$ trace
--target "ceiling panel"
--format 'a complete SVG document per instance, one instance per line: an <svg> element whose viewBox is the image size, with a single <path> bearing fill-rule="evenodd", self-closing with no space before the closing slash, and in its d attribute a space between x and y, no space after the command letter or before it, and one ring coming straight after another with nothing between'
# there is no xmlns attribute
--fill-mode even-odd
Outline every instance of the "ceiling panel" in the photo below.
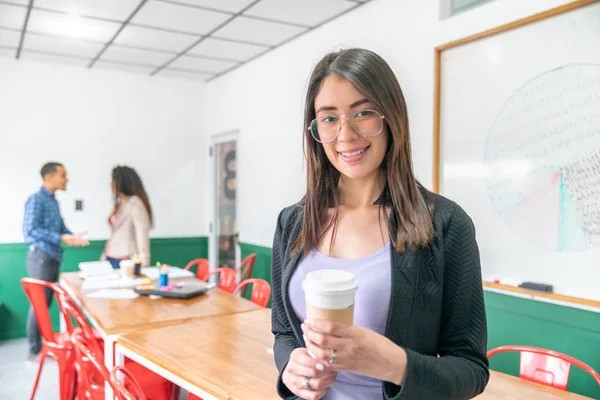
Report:
<svg viewBox="0 0 600 400"><path fill-rule="evenodd" d="M208 38L202 40L199 44L189 51L190 54L200 55L240 61L246 60L254 56L267 50L269 47L258 46L241 43Z"/></svg>
<svg viewBox="0 0 600 400"><path fill-rule="evenodd" d="M204 10L187 6L150 0L146 3L135 16L131 22L135 24L157 27L178 31L199 34L206 34L232 16L218 12Z"/></svg>
<svg viewBox="0 0 600 400"><path fill-rule="evenodd" d="M0 46L13 48L17 48L19 44L21 35L19 31L14 30L10 30L0 29Z"/></svg>
<svg viewBox="0 0 600 400"><path fill-rule="evenodd" d="M256 43L272 45L278 44L306 30L305 28L270 22L263 21L241 17L239 17L216 32L214 36Z"/></svg>
<svg viewBox="0 0 600 400"><path fill-rule="evenodd" d="M175 33L127 25L116 38L115 43L125 45L150 49L169 51L175 53L182 51L196 41L199 37Z"/></svg>
<svg viewBox="0 0 600 400"><path fill-rule="evenodd" d="M151 72L156 68L148 66L141 66L128 64L114 63L106 61L98 61L94 64L93 69L99 68L102 69L107 69L119 71L130 72L142 74L146 74L149 76Z"/></svg>
<svg viewBox="0 0 600 400"><path fill-rule="evenodd" d="M0 4L0 27L17 29L21 30L22 29L27 11L26 7L15 6L11 6L3 4Z"/></svg>
<svg viewBox="0 0 600 400"><path fill-rule="evenodd" d="M104 44L86 42L84 41L66 38L45 36L30 33L25 36L23 48L26 50L34 50L69 55L91 58L95 57L100 52Z"/></svg>
<svg viewBox="0 0 600 400"><path fill-rule="evenodd" d="M111 46L101 56L100 60L105 61L115 61L125 63L129 63L141 65L158 66L166 63L169 59L173 58L173 54L143 50L121 47Z"/></svg>
<svg viewBox="0 0 600 400"><path fill-rule="evenodd" d="M168 66L172 68L196 71L214 72L217 73L233 67L237 63L233 62L223 61L207 59L197 57L187 56L182 56Z"/></svg>
<svg viewBox="0 0 600 400"><path fill-rule="evenodd" d="M34 5L36 7L60 11L66 13L73 15L80 15L91 16L122 21L126 20L138 5L141 0L51 0L35 0Z"/></svg>
<svg viewBox="0 0 600 400"><path fill-rule="evenodd" d="M97 68L122 70L150 75L165 65L170 64L156 75L173 76L203 81L234 69L241 63L255 58L323 23L368 0L357 1L343 0L33 0L0 0L0 56L15 57L29 4L33 4L23 45L23 59L88 66L99 53L101 58L94 63ZM119 32L124 22L143 3L130 23ZM118 31L116 39L105 49Z"/></svg>
<svg viewBox="0 0 600 400"><path fill-rule="evenodd" d="M170 69L164 69L159 72L156 76L171 77L186 79L191 79L200 81L204 81L211 77L213 74L199 73L192 71L187 71L177 70L169 68Z"/></svg>
<svg viewBox="0 0 600 400"><path fill-rule="evenodd" d="M47 63L58 64L70 64L74 65L87 66L91 60L64 56L26 51L22 51L20 57L25 60L39 61Z"/></svg>
<svg viewBox="0 0 600 400"><path fill-rule="evenodd" d="M12 58L16 57L17 49L15 48L16 49L1 47L0 45L0 57L12 57Z"/></svg>
<svg viewBox="0 0 600 400"><path fill-rule="evenodd" d="M300 1L296 0L262 0L245 12L244 15L249 15L267 18L287 22L314 26L343 12L357 5L358 4L345 0L304 0Z"/></svg>
<svg viewBox="0 0 600 400"><path fill-rule="evenodd" d="M34 9L31 13L28 25L28 30L35 32L58 36L95 41L107 42L112 38L119 28L120 24L116 23L85 18Z"/></svg>
<svg viewBox="0 0 600 400"><path fill-rule="evenodd" d="M168 0L179 3L192 5L226 11L227 12L236 13L240 11L255 1L253 0Z"/></svg>

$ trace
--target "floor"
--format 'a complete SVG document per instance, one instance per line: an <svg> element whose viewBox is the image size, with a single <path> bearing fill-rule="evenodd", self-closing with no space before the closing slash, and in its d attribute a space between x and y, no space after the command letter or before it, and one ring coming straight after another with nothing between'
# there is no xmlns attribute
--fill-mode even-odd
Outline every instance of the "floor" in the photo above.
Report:
<svg viewBox="0 0 600 400"><path fill-rule="evenodd" d="M28 400L30 396L34 380L39 364L26 361L27 351L28 348L26 339L15 339L17 340L0 341L0 372L0 399ZM36 399L45 400L58 400L58 371L56 362L48 359L44 365L37 392Z"/></svg>
<svg viewBox="0 0 600 400"><path fill-rule="evenodd" d="M0 341L0 379L0 400L25 400L29 399L37 369L39 364L26 361L27 349L27 339L14 339L16 340ZM47 360L44 364L36 396L36 400L58 400L58 375L57 364L52 360ZM183 389L179 400L187 400L187 394Z"/></svg>

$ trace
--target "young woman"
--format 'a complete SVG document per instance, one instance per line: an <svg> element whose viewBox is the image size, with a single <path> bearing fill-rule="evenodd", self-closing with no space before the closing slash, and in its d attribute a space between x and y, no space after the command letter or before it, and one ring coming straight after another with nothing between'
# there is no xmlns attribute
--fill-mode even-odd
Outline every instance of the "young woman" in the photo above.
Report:
<svg viewBox="0 0 600 400"><path fill-rule="evenodd" d="M407 107L399 84L392 70L380 56L368 50L350 49L326 55L317 65L311 75L305 105L305 126L304 145L307 164L307 188L303 201L280 212L274 239L272 273L273 294L272 329L275 336L275 360L280 373L278 390L281 398L321 399L469 399L484 391L489 375L486 348L487 332L478 248L472 220L457 204L422 187L413 175ZM319 269L337 269L352 272L360 285L355 300L353 326L322 320L308 321L302 284L307 273Z"/></svg>
<svg viewBox="0 0 600 400"><path fill-rule="evenodd" d="M114 196L114 207L108 219L111 231L111 235L106 245L102 258L111 262L113 268L117 269L121 260L128 259L133 255L137 253L143 268L150 265L150 247L149 232L152 226L152 211L148 197L140 178L134 169L126 166L118 166L113 169L112 174L111 188Z"/></svg>

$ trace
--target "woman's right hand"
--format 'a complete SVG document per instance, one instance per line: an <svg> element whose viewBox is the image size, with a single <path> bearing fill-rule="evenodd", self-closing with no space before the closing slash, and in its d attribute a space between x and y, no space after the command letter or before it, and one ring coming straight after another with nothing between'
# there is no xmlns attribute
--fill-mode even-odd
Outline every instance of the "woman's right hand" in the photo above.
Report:
<svg viewBox="0 0 600 400"><path fill-rule="evenodd" d="M282 374L282 381L290 391L302 399L309 400L316 400L320 399L326 394L326 390L336 379L337 373L332 371L323 371L324 367L310 356L306 348L296 348L290 355L290 359ZM310 377L309 384L310 389L304 389L303 385L306 379Z"/></svg>

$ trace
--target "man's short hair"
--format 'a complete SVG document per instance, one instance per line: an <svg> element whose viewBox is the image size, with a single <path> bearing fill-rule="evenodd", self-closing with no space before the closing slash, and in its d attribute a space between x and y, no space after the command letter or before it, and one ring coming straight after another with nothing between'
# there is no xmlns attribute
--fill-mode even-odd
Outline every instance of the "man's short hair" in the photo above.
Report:
<svg viewBox="0 0 600 400"><path fill-rule="evenodd" d="M51 174L56 172L58 167L62 167L64 166L60 163L56 162L47 162L42 168L40 172L43 179L46 175Z"/></svg>

